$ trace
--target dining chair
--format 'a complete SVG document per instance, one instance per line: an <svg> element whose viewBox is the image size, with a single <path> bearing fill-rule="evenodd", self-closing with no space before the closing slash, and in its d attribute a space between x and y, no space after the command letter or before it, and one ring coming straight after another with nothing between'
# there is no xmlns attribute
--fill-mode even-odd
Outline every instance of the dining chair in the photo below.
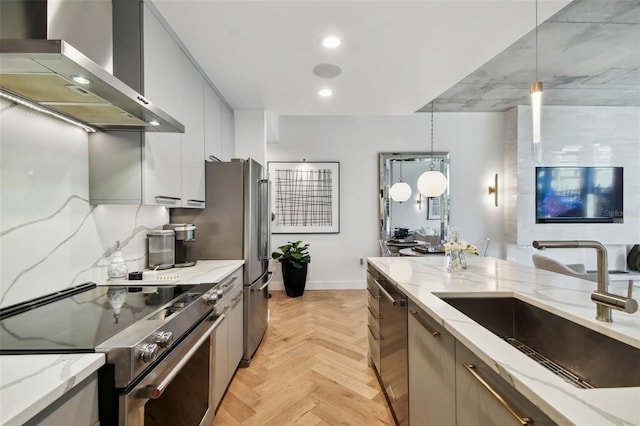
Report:
<svg viewBox="0 0 640 426"><path fill-rule="evenodd" d="M564 264L550 258L533 253L532 258L535 268L541 269L559 273L566 275L591 281L597 282L597 273L586 273L584 264Z"/></svg>

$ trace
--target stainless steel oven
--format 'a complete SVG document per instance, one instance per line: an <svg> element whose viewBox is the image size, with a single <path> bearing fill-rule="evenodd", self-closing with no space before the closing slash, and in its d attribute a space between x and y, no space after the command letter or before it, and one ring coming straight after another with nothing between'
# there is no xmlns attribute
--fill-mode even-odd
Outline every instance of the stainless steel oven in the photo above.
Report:
<svg viewBox="0 0 640 426"><path fill-rule="evenodd" d="M98 371L100 422L101 426L160 425L211 425L214 415L213 394L216 330L226 317L217 310L217 302L225 290L218 284L147 286L97 286L91 282L83 285L6 308L0 309L0 354L69 353L101 352L106 355L106 364Z"/></svg>
<svg viewBox="0 0 640 426"><path fill-rule="evenodd" d="M212 425L214 414L213 394L216 329L225 318L224 314L219 316L213 314L204 321L146 374L142 379L129 390L119 396L120 425Z"/></svg>

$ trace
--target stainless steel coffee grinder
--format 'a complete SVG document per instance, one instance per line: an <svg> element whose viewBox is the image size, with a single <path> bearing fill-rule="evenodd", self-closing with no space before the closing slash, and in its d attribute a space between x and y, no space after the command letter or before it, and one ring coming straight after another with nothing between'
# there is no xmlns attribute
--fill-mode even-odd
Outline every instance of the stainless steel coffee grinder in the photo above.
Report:
<svg viewBox="0 0 640 426"><path fill-rule="evenodd" d="M196 263L196 259L193 259L191 253L191 244L195 239L195 234L196 226L192 224L182 223L170 223L164 225L164 230L173 230L175 233L175 267L185 267L194 266Z"/></svg>

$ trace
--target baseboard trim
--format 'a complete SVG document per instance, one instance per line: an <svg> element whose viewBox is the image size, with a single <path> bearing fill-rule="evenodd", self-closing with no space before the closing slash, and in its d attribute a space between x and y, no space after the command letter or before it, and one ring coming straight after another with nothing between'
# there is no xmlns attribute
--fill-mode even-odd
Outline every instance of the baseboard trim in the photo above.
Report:
<svg viewBox="0 0 640 426"><path fill-rule="evenodd" d="M308 290L312 291L315 290L343 290L366 289L366 281L333 281L329 282L315 281L308 281L305 287L305 291ZM272 281L269 286L269 289L275 291L280 290L284 290L284 286L283 282L279 281Z"/></svg>

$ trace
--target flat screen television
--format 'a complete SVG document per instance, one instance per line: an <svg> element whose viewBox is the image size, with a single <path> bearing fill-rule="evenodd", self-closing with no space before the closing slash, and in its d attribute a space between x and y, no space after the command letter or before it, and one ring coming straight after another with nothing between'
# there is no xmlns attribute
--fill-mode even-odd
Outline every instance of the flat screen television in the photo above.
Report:
<svg viewBox="0 0 640 426"><path fill-rule="evenodd" d="M536 223L623 223L623 167L567 167L536 167Z"/></svg>

